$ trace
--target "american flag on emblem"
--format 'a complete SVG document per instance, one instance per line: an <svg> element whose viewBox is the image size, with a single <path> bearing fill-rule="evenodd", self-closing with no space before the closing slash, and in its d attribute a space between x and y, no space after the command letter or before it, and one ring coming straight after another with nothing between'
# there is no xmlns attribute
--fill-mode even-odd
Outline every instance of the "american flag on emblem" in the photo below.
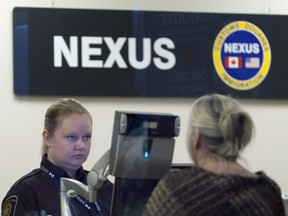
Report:
<svg viewBox="0 0 288 216"><path fill-rule="evenodd" d="M245 68L259 68L260 66L260 59L257 57L246 57L245 60Z"/></svg>

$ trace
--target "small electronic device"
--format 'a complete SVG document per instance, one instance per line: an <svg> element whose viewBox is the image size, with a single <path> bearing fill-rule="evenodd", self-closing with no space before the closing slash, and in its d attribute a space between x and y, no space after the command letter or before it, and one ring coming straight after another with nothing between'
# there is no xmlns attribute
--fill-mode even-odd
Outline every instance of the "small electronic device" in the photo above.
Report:
<svg viewBox="0 0 288 216"><path fill-rule="evenodd" d="M110 153L109 173L116 177L146 179L160 179L170 168L172 160L175 140L174 137L178 136L180 132L180 118L177 116L169 114L157 113L136 113L115 111L114 125Z"/></svg>

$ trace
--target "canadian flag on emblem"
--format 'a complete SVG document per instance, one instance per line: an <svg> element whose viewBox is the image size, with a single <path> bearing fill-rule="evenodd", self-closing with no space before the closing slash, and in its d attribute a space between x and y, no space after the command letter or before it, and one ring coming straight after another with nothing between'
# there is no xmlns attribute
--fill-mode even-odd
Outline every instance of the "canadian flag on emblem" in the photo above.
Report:
<svg viewBox="0 0 288 216"><path fill-rule="evenodd" d="M227 56L229 57L225 57L225 67L228 68L242 68L242 57L237 57Z"/></svg>

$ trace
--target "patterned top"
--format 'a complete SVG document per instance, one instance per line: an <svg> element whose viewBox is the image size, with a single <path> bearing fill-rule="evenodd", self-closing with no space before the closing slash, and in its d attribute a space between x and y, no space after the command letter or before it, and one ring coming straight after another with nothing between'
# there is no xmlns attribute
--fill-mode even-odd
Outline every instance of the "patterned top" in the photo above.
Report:
<svg viewBox="0 0 288 216"><path fill-rule="evenodd" d="M232 175L216 174L205 170L199 167L195 166L192 168L170 172L159 182L148 201L143 215L148 216L181 216L185 215L200 216L285 216L284 209L280 189L277 184L262 172L257 172L258 177L245 177L238 175Z"/></svg>

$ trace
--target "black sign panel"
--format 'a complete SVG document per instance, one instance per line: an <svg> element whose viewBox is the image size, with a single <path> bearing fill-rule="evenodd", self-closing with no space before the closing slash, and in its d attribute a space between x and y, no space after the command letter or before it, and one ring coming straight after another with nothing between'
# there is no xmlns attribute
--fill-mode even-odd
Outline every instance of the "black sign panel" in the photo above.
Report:
<svg viewBox="0 0 288 216"><path fill-rule="evenodd" d="M288 43L287 16L271 15L198 13L131 11L60 9L32 8L14 8L13 15L14 59L14 91L16 95L52 95L144 97L197 97L204 94L215 92L232 95L241 98L253 98L284 99L288 98L288 66L287 55Z"/></svg>

